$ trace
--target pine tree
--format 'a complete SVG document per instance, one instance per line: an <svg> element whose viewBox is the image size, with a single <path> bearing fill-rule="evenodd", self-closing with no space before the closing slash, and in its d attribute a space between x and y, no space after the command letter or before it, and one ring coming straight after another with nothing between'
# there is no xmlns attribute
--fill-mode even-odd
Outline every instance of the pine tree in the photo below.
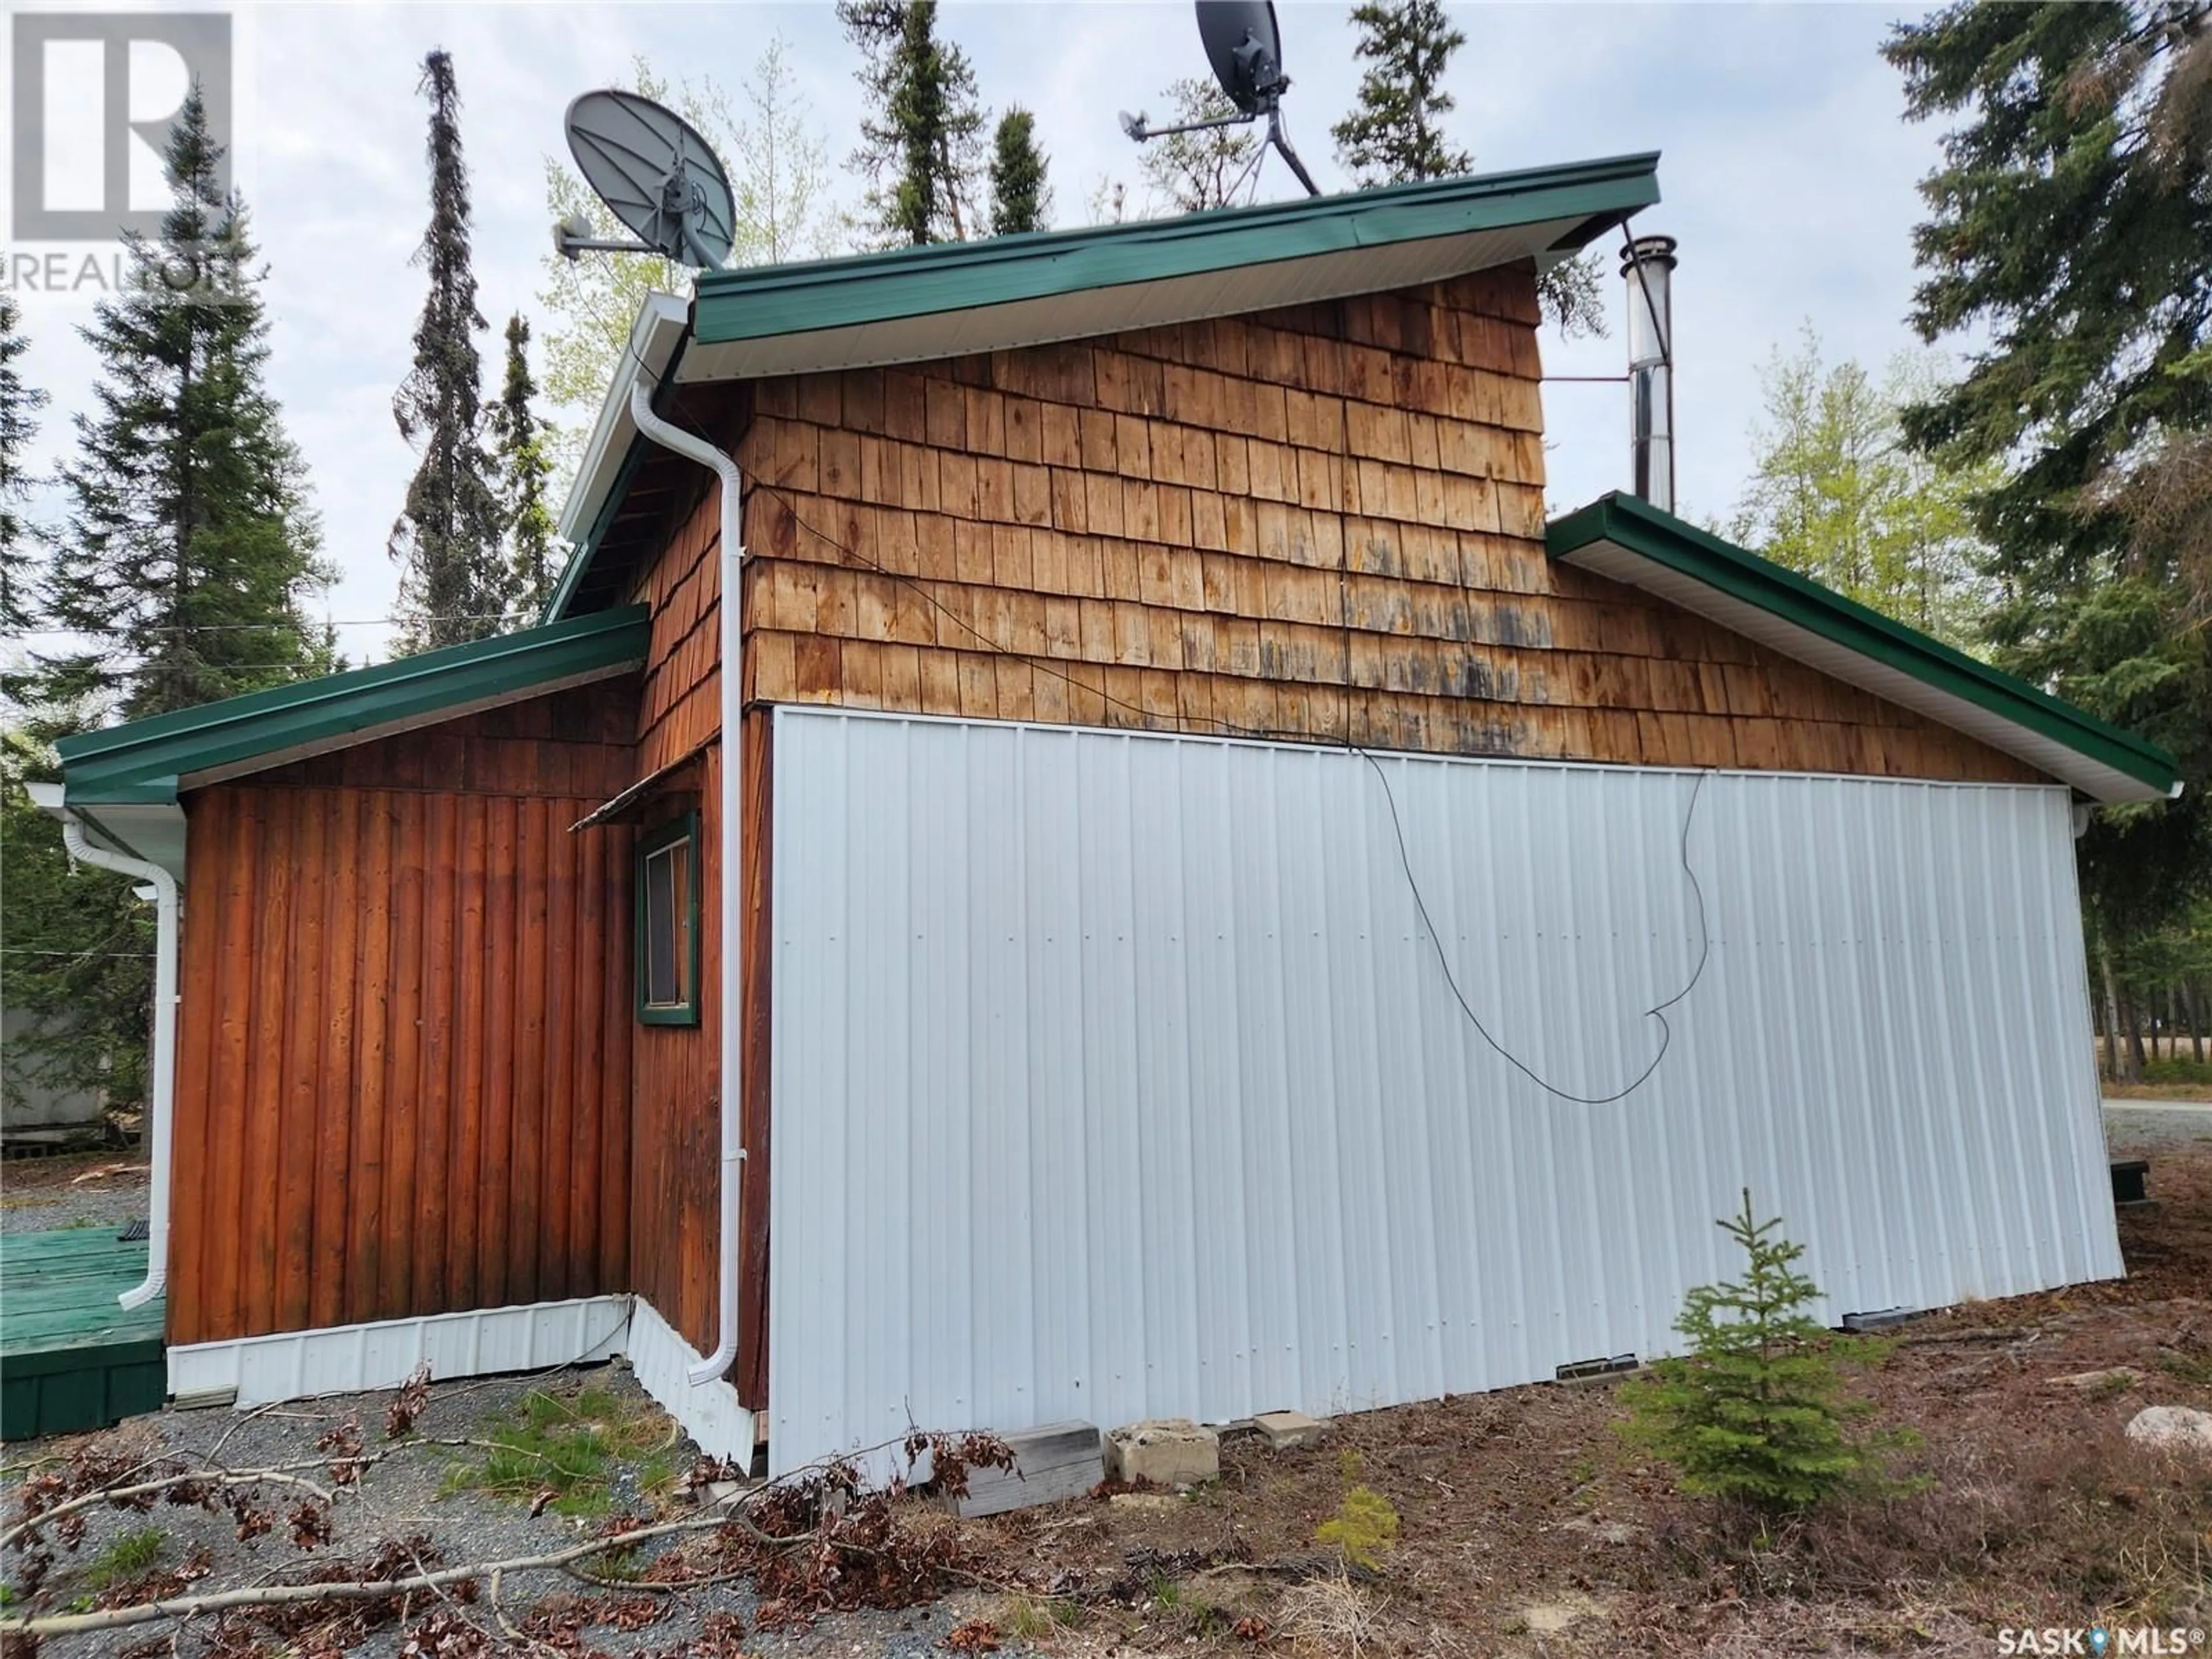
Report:
<svg viewBox="0 0 2212 1659"><path fill-rule="evenodd" d="M2192 787L2171 805L2105 809L2078 845L2084 896L2114 946L2160 923L2212 883L2212 817L2201 781L2212 769L2212 630L2204 628L2189 572L2201 516L2173 507L2171 467L2212 445L2212 3L2132 3L2035 7L1952 5L1893 31L1884 52L1903 75L1910 117L1951 121L1937 168L1921 186L1929 215L1914 236L1922 276L1912 319L1926 339L1957 335L1977 343L1964 377L1906 411L1905 432L1918 448L1958 466L1996 463L2005 476L1975 502L1976 527L1990 550L1987 571L2005 593L1988 627L1999 664L2176 751Z"/></svg>
<svg viewBox="0 0 2212 1659"><path fill-rule="evenodd" d="M133 1109L143 1102L146 1088L155 928L153 908L135 897L130 880L111 872L71 865L56 819L33 804L26 786L60 776L44 711L0 731L0 921L7 948L0 956L0 1004L25 1020L0 1050L0 1099L18 1109L33 1091L100 1094L113 1109Z"/></svg>
<svg viewBox="0 0 2212 1659"><path fill-rule="evenodd" d="M46 699L97 717L141 718L324 672L328 660L302 607L327 580L303 465L264 383L267 324L245 206L218 185L219 148L211 140L197 93L182 108L165 155L174 200L157 240L131 243L132 277L117 298L102 302L84 334L101 363L93 410L77 417L79 451L59 471L68 508L48 586L52 621L94 643L41 663Z"/></svg>
<svg viewBox="0 0 2212 1659"><path fill-rule="evenodd" d="M1139 165L1157 198L1163 195L1176 211L1196 212L1226 206L1251 173L1261 141L1249 126L1227 126L1169 135L1143 145ZM1170 115L1158 125L1168 125L1215 119L1237 113L1235 106L1212 78L1183 77L1170 83L1164 92Z"/></svg>
<svg viewBox="0 0 2212 1659"><path fill-rule="evenodd" d="M861 125L862 141L852 164L875 181L867 198L873 234L886 246L963 240L982 227L974 199L985 117L978 106L975 77L963 52L938 37L936 0L839 0L837 13L849 40L866 57L859 76L872 105Z"/></svg>
<svg viewBox="0 0 2212 1659"><path fill-rule="evenodd" d="M526 623L541 616L550 599L558 574L554 556L555 526L546 499L551 464L545 449L543 428L532 406L538 392L528 362L529 325L519 313L511 317L506 329L506 367L501 397L491 412L517 622Z"/></svg>
<svg viewBox="0 0 2212 1659"><path fill-rule="evenodd" d="M13 1096L29 1085L102 1091L112 1106L143 1100L151 980L152 916L123 877L69 866L54 821L32 806L23 784L58 776L51 738L117 715L137 719L325 672L331 663L328 634L306 618L307 598L326 581L302 465L264 381L267 325L245 207L218 185L219 158L197 92L182 108L165 153L173 203L157 239L131 243L131 278L83 331L100 364L92 410L77 419L78 453L60 469L67 520L55 530L45 597L49 619L90 643L38 660L0 743L0 823L8 952L0 961L0 1001L32 1017L32 1030L7 1046L5 1086Z"/></svg>
<svg viewBox="0 0 2212 1659"><path fill-rule="evenodd" d="M1351 12L1359 33L1354 56L1366 63L1354 112L1333 128L1339 160L1363 186L1467 173L1474 166L1472 155L1448 143L1435 118L1452 111L1456 100L1441 85L1445 70L1467 37L1448 21L1440 0L1403 0L1395 4L1370 0Z"/></svg>
<svg viewBox="0 0 2212 1659"><path fill-rule="evenodd" d="M20 510L29 490L25 453L35 430L37 413L47 401L44 391L24 385L16 364L29 343L21 331L19 308L11 295L0 293L0 636L19 637L35 624L38 612L33 595L32 535ZM0 673L13 674L18 665L0 662Z"/></svg>
<svg viewBox="0 0 2212 1659"><path fill-rule="evenodd" d="M471 210L459 126L459 100L451 55L434 50L425 58L421 87L432 106L427 147L433 212L418 256L429 275L429 292L415 332L413 367L393 402L398 429L422 455L388 546L402 566L401 605L405 626L396 647L404 653L455 644L498 633L510 608L511 584L503 553L500 501L482 440L480 362L474 335L487 325L477 307L470 242Z"/></svg>
<svg viewBox="0 0 2212 1659"><path fill-rule="evenodd" d="M992 199L992 234L1000 235L1042 230L1048 227L1052 205L1046 157L1036 143L1034 116L1018 106L1009 109L997 125L990 173Z"/></svg>
<svg viewBox="0 0 2212 1659"><path fill-rule="evenodd" d="M1744 1279L1691 1288L1674 1328L1690 1344L1688 1356L1656 1362L1651 1377L1625 1387L1621 1400L1632 1413L1622 1431L1675 1468L1682 1490L1779 1512L1805 1507L1845 1489L1866 1472L1869 1454L1844 1431L1863 1405L1841 1398L1841 1370L1822 1349L1828 1333L1804 1312L1820 1293L1795 1267L1804 1248L1779 1237L1780 1218L1758 1222L1747 1188L1739 1215L1717 1224L1747 1254Z"/></svg>
<svg viewBox="0 0 2212 1659"><path fill-rule="evenodd" d="M1339 161L1364 188L1464 174L1475 166L1472 153L1449 143L1436 119L1455 107L1455 100L1442 85L1452 58L1467 37L1449 21L1440 0L1366 0L1350 14L1358 33L1354 56L1366 63L1352 112L1332 128ZM1595 253L1560 262L1538 275L1539 298L1547 314L1568 335L1605 333L1601 276Z"/></svg>

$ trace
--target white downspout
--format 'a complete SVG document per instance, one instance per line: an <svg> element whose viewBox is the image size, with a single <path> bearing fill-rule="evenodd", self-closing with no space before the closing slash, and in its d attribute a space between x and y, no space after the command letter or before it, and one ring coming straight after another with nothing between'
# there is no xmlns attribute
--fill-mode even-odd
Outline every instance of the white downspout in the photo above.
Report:
<svg viewBox="0 0 2212 1659"><path fill-rule="evenodd" d="M640 433L659 445L715 471L720 478L720 681L722 763L720 842L720 1159L718 1345L711 1355L690 1369L687 1378L695 1388L719 1380L735 1361L738 1340L743 1145L743 866L742 608L742 476L733 459L700 438L664 421L653 412L648 386L641 379L632 386L629 413Z"/></svg>
<svg viewBox="0 0 2212 1659"><path fill-rule="evenodd" d="M156 968L152 1013L152 1068L146 1130L149 1159L149 1266L147 1279L117 1298L123 1308L135 1309L161 1295L166 1284L169 1221L178 988L179 902L175 877L157 864L90 846L76 817L64 813L61 821L64 845L73 859L129 877L146 879L155 887L157 911Z"/></svg>

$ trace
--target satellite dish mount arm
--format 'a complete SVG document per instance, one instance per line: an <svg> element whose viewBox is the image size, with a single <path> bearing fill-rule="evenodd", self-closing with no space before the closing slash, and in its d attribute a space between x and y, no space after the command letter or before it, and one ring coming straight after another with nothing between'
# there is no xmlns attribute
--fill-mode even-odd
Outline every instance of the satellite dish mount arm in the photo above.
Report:
<svg viewBox="0 0 2212 1659"><path fill-rule="evenodd" d="M1257 112L1239 113L1161 127L1152 127L1143 115L1124 118L1124 125L1130 137L1141 142L1162 137L1249 124L1260 118Z"/></svg>
<svg viewBox="0 0 2212 1659"><path fill-rule="evenodd" d="M1272 105L1267 108L1268 129L1267 140L1278 151L1310 197L1318 197L1322 193L1291 145L1283 128L1279 105Z"/></svg>

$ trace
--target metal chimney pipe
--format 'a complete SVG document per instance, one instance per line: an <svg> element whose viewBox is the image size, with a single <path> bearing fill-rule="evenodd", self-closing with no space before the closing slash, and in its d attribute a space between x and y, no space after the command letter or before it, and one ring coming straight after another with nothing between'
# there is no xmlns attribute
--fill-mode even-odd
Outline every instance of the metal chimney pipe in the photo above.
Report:
<svg viewBox="0 0 2212 1659"><path fill-rule="evenodd" d="M1671 283L1676 240L1667 235L1636 238L1623 256L1622 272L1627 289L1627 335L1633 494L1665 512L1675 511Z"/></svg>

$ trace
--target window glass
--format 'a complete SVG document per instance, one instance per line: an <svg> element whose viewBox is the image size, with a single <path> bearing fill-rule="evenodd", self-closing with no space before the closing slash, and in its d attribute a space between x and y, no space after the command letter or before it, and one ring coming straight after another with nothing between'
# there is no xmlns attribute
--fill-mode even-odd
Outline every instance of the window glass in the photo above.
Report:
<svg viewBox="0 0 2212 1659"><path fill-rule="evenodd" d="M696 1017L696 944L695 819L686 818L646 836L641 844L637 866L638 998L640 1014L652 1023L690 1023Z"/></svg>

